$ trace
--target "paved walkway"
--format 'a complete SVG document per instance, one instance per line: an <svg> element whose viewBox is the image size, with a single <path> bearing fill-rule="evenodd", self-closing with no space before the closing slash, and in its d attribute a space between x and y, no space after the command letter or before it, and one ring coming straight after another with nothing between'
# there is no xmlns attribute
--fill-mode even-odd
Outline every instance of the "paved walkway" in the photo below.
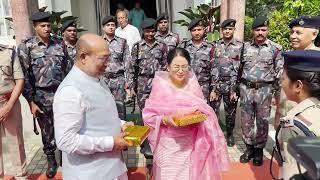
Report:
<svg viewBox="0 0 320 180"><path fill-rule="evenodd" d="M22 99L23 115L24 132L25 146L27 157L27 169L28 175L43 173L45 173L47 166L46 158L42 150L42 146L41 139L40 135L36 136L33 132L33 127L31 115L27 105L24 99ZM124 154L128 168L145 167L146 163L150 163L152 162L147 162L143 155L140 152L140 147L130 147ZM243 153L245 149L245 145L243 143L241 139L241 131L239 127L239 123L237 122L235 133L236 146L232 147L228 147L228 151L231 159L234 162L239 162L239 156ZM10 160L6 155L4 158L5 169L5 174L14 174ZM271 139L269 144L268 144L264 154L266 159L270 159L270 150L273 143ZM5 144L10 143L4 140L4 145L5 147L4 152L5 154L10 150L6 148ZM24 179L23 177L19 179ZM39 179L38 177L34 179Z"/></svg>

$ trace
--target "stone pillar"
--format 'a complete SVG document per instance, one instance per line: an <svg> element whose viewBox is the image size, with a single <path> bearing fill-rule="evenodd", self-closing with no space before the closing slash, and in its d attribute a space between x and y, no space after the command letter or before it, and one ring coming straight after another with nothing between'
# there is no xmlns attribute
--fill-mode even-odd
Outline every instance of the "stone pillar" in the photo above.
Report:
<svg viewBox="0 0 320 180"><path fill-rule="evenodd" d="M229 18L232 18L237 20L236 27L235 37L240 40L243 40L244 38L244 28L245 10L245 0L236 0L238 1L232 0L221 0L220 15L220 21L221 23L225 20Z"/></svg>
<svg viewBox="0 0 320 180"><path fill-rule="evenodd" d="M13 21L13 25L15 34L16 42L17 45L20 44L22 39L33 34L32 25L31 26L30 16L29 12L34 12L34 10L38 9L37 0L11 0L11 8Z"/></svg>
<svg viewBox="0 0 320 180"><path fill-rule="evenodd" d="M220 21L221 23L228 18L228 1L230 0L221 0L220 11Z"/></svg>
<svg viewBox="0 0 320 180"><path fill-rule="evenodd" d="M239 0L235 1L234 0L230 1L230 7L229 12L230 10L230 15L229 17L237 20L236 27L235 35L234 36L238 39L242 41L243 41L244 37L244 33L245 15L245 0Z"/></svg>

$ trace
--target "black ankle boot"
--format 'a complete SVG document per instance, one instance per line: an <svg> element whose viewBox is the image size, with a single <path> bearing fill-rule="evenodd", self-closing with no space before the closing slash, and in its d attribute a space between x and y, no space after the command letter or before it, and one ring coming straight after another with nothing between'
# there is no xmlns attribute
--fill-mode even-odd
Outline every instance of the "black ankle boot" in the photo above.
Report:
<svg viewBox="0 0 320 180"><path fill-rule="evenodd" d="M57 163L55 157L55 155L47 155L48 167L46 171L46 175L48 178L52 178L56 175L57 171Z"/></svg>
<svg viewBox="0 0 320 180"><path fill-rule="evenodd" d="M233 147L235 144L234 137L232 133L227 133L227 138L226 139L228 148L229 147Z"/></svg>
<svg viewBox="0 0 320 180"><path fill-rule="evenodd" d="M243 153L240 157L240 162L242 163L246 163L250 161L254 156L254 146L252 145L246 145L246 149L244 153L244 155Z"/></svg>
<svg viewBox="0 0 320 180"><path fill-rule="evenodd" d="M261 166L263 163L263 148L255 148L254 152L253 165L256 166Z"/></svg>

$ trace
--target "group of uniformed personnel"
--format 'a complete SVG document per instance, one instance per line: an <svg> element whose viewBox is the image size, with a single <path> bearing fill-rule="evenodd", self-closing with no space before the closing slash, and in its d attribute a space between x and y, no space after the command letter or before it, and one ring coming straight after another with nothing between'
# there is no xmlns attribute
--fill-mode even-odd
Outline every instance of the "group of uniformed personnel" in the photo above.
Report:
<svg viewBox="0 0 320 180"><path fill-rule="evenodd" d="M195 74L202 89L205 98L219 116L220 100L224 101L226 114L227 140L228 147L234 145L233 131L238 98L240 98L241 118L241 124L246 150L240 159L243 164L253 159L253 165L260 166L263 162L263 149L267 141L268 129L268 122L270 115L272 96L278 98L280 93L280 76L282 72L283 60L281 54L281 46L268 39L268 20L263 17L256 18L252 24L253 36L252 41L243 43L234 38L236 19L226 19L221 25L222 38L216 42L210 43L205 39L206 26L200 18L192 20L188 28L191 34L191 39L180 41L179 35L169 30L169 16L162 12L156 20L148 18L143 21L141 26L142 32L142 40L134 44L130 52L126 39L115 36L115 31L117 22L115 16L107 16L102 20L103 37L110 48L109 65L101 79L108 86L116 101L120 119L126 119L125 102L126 94L132 97L137 96L138 106L142 110L151 90L151 83L157 70L166 70L166 58L168 51L177 47L185 48L191 55L191 68ZM4 55L8 59L0 67L0 86L11 87L4 91L0 91L0 132L2 127L6 127L6 123L2 123L4 118L11 118L9 113L14 104L18 103L16 95L22 88L18 81L24 79L25 86L22 93L29 103L32 114L38 121L41 131L44 152L47 156L48 166L46 173L47 177L51 178L56 174L57 164L54 152L56 148L54 136L52 106L54 93L66 75L72 67L75 59L75 47L77 40L77 24L73 21L67 21L62 26L63 40L58 39L51 35L50 14L46 12L37 12L31 18L36 35L23 40L15 54L6 52L15 52L12 47L0 46L1 59ZM303 30L293 29L297 27L310 27L313 17L303 17L299 20L293 20L290 27L293 31L291 35ZM19 147L23 147L22 129L17 128L17 134ZM24 149L20 149L21 161L19 165L25 166ZM21 127L21 117L17 117L17 127ZM4 174L0 165L0 177ZM15 58L19 57L22 68ZM313 35L317 36L318 31L314 30ZM293 43L298 43L298 36ZM7 108L8 112L4 112L3 107ZM315 38L311 38L313 43ZM10 104L10 108L5 105Z"/></svg>

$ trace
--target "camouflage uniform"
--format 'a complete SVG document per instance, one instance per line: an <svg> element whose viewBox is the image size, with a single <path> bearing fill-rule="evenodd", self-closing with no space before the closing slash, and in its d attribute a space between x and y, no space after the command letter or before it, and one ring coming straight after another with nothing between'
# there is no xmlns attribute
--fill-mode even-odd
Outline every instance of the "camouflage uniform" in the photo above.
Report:
<svg viewBox="0 0 320 180"><path fill-rule="evenodd" d="M193 44L192 40L185 40L187 41L182 41L179 45L179 47L185 48L189 53L191 58L191 67L195 74L202 89L205 98L208 100L211 91L216 91L216 86L218 82L218 73L219 73L215 63L214 62L214 46L206 41L203 41L203 42L199 48L198 48Z"/></svg>
<svg viewBox="0 0 320 180"><path fill-rule="evenodd" d="M158 31L157 32L155 36L155 38L159 41L164 42L168 47L168 51L170 51L172 49L176 48L178 45L180 40L179 39L179 35L172 32L168 32L168 34L164 36Z"/></svg>
<svg viewBox="0 0 320 180"><path fill-rule="evenodd" d="M221 103L222 97L224 102L224 107L226 115L226 127L228 133L232 133L235 123L235 117L237 105L237 101L230 101L230 94L235 91L235 87L237 78L237 73L239 66L240 60L240 56L243 43L235 39L234 39L228 44L225 43L223 39L216 42L215 53L215 61L216 65L219 70L219 81L217 85L217 93L218 99L212 102L212 106L219 118L219 108Z"/></svg>
<svg viewBox="0 0 320 180"><path fill-rule="evenodd" d="M119 115L120 118L124 120L126 119L125 103L124 102L126 97L125 86L125 65L130 61L131 57L130 55L128 46L125 39L115 36L112 40L108 41L106 37L105 39L109 45L109 47L111 54L109 59L110 61L103 79L108 86L111 92L115 99Z"/></svg>
<svg viewBox="0 0 320 180"><path fill-rule="evenodd" d="M65 46L64 49L66 50L65 54L68 54L68 60L67 71L70 71L72 67L73 66L76 59L75 60L76 52L76 48L75 44L74 46L67 42L68 41L63 41L63 45Z"/></svg>
<svg viewBox="0 0 320 180"><path fill-rule="evenodd" d="M151 83L154 77L155 72L159 70L166 70L167 48L165 44L161 42L156 40L152 46L148 45L145 40L142 40L133 45L132 52L131 51L132 57L131 61L128 64L128 81L129 89L133 89L137 88L137 96L139 108L142 110L145 104L145 100L148 98L151 91ZM138 65L138 77L137 82L135 82L135 66ZM139 85L136 87L136 83Z"/></svg>
<svg viewBox="0 0 320 180"><path fill-rule="evenodd" d="M242 62L243 64L243 70L241 78L240 90L241 112L241 124L244 142L248 145L252 145L256 148L264 148L267 141L268 133L268 121L270 117L271 103L272 97L274 93L279 93L279 79L282 72L283 64L283 59L281 55L281 47L277 44L267 39L266 42L260 46L258 46L253 42L247 42L244 46L244 53ZM255 134L254 129L255 119L256 121L257 131ZM257 87L259 83L259 87Z"/></svg>
<svg viewBox="0 0 320 180"><path fill-rule="evenodd" d="M43 148L45 155L50 155L54 154L56 147L54 136L53 115L52 106L54 94L59 85L65 77L67 62L66 56L64 53L63 46L61 41L52 37L47 45L40 41L39 37L32 37L26 39L19 45L18 54L24 70L25 78L25 85L23 94L29 103L33 101L44 113L38 114L38 123L41 129L42 141L44 146Z"/></svg>

